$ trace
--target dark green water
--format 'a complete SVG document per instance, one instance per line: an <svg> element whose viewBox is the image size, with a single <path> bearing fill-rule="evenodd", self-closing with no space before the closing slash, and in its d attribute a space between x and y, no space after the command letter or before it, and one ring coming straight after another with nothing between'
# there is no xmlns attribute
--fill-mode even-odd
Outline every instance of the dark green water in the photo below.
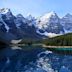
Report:
<svg viewBox="0 0 72 72"><path fill-rule="evenodd" d="M0 52L0 72L72 72L72 56L71 52L70 54L64 51L63 53L63 50L61 51L51 49L47 49L37 46L39 47L25 46L23 47L6 47L2 50Z"/></svg>

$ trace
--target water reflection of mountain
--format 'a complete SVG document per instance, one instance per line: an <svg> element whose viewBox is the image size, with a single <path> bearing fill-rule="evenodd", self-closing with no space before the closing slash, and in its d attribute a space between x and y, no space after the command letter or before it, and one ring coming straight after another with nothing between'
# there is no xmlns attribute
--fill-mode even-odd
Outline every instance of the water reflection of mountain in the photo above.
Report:
<svg viewBox="0 0 72 72"><path fill-rule="evenodd" d="M0 51L4 49L4 47L5 49L7 45L8 47L8 45L1 41L0 42Z"/></svg>
<svg viewBox="0 0 72 72"><path fill-rule="evenodd" d="M18 47L14 46L16 47L7 47L0 51L0 72L18 72L16 71L21 72L21 71L26 72L72 72L72 56L70 55L63 54L59 54L54 51L46 50L45 48L37 47L32 47L28 46L22 47Z"/></svg>

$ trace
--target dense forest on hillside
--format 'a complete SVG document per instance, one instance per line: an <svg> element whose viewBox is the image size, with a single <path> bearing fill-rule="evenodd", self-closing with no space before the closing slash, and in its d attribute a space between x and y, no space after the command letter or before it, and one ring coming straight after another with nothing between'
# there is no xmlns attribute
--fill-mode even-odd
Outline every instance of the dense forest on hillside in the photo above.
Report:
<svg viewBox="0 0 72 72"><path fill-rule="evenodd" d="M67 34L55 37L46 39L41 41L43 42L42 43L47 45L56 46L72 46L72 33L68 33L70 34Z"/></svg>

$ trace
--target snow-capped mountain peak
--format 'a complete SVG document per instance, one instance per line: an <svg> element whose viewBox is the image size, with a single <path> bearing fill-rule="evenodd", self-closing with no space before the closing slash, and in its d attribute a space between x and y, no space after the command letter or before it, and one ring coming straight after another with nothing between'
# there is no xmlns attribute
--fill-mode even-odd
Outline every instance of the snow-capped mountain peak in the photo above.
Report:
<svg viewBox="0 0 72 72"><path fill-rule="evenodd" d="M1 10L0 8L0 13L3 14L7 14L5 13L10 12L10 9L6 8L2 8Z"/></svg>
<svg viewBox="0 0 72 72"><path fill-rule="evenodd" d="M62 18L62 20L66 20L68 22L72 22L72 15L68 13Z"/></svg>
<svg viewBox="0 0 72 72"><path fill-rule="evenodd" d="M59 20L59 18L55 12L50 12L46 14L37 19L37 28L38 26L40 30L41 29L44 28L44 29L48 27L51 23L57 23Z"/></svg>
<svg viewBox="0 0 72 72"><path fill-rule="evenodd" d="M65 33L67 33L72 32L72 15L68 13L61 19L61 24L63 25Z"/></svg>
<svg viewBox="0 0 72 72"><path fill-rule="evenodd" d="M46 13L43 17L42 15L41 20L48 19L52 16L55 16L57 14L53 11L48 13Z"/></svg>
<svg viewBox="0 0 72 72"><path fill-rule="evenodd" d="M63 23L64 22L71 22L72 24L72 15L68 13L61 19Z"/></svg>
<svg viewBox="0 0 72 72"><path fill-rule="evenodd" d="M63 18L67 17L72 18L72 15L68 13L63 17Z"/></svg>

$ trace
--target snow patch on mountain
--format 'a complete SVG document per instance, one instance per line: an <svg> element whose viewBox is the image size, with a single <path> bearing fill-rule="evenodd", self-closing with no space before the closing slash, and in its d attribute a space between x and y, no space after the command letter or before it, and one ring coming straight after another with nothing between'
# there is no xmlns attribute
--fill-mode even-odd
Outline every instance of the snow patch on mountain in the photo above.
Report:
<svg viewBox="0 0 72 72"><path fill-rule="evenodd" d="M6 29L7 29L7 32L9 32L9 28L10 29L7 24L3 21L4 24Z"/></svg>
<svg viewBox="0 0 72 72"><path fill-rule="evenodd" d="M54 37L61 35L62 34L51 33L45 32L45 36L48 36L49 38Z"/></svg>
<svg viewBox="0 0 72 72"><path fill-rule="evenodd" d="M46 14L40 18L41 20L46 21L46 19L49 19L52 15L55 16L55 12L50 12Z"/></svg>
<svg viewBox="0 0 72 72"><path fill-rule="evenodd" d="M57 36L62 35L62 33L58 34L49 32L50 33L46 32L42 33L38 30L36 32L41 35L47 36L47 37L51 38Z"/></svg>
<svg viewBox="0 0 72 72"><path fill-rule="evenodd" d="M9 32L9 28L10 29L8 25L3 21L2 16L0 13L0 21L4 24L7 31L8 32Z"/></svg>

